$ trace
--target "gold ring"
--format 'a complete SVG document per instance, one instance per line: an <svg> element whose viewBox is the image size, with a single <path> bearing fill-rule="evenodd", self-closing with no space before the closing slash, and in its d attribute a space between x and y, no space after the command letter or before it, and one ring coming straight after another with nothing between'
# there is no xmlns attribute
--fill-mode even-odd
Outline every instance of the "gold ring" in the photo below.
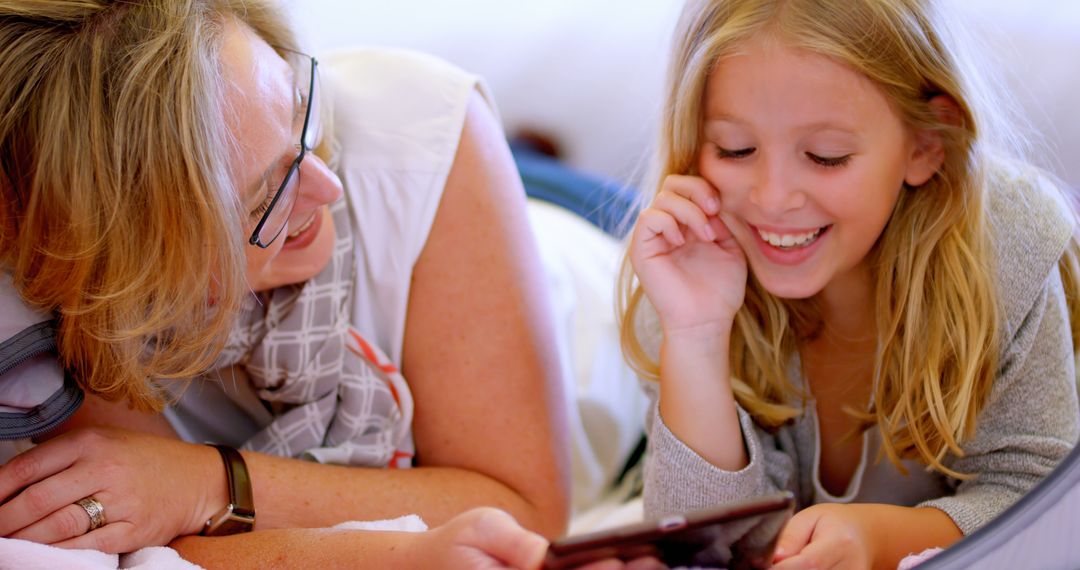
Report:
<svg viewBox="0 0 1080 570"><path fill-rule="evenodd" d="M90 521L88 532L92 531L106 524L105 513L103 504L99 501L92 497L86 497L74 503L83 508L89 517Z"/></svg>

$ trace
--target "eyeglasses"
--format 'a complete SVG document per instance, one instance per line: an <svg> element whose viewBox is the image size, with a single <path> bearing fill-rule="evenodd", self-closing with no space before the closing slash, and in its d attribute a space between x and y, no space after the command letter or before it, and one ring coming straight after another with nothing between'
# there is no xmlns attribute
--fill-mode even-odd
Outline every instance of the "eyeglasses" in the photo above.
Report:
<svg viewBox="0 0 1080 570"><path fill-rule="evenodd" d="M300 178L300 166L308 151L312 151L319 141L320 122L318 94L315 89L318 84L318 62L314 57L296 53L302 58L297 67L297 77L306 77L305 71L309 71L310 79L305 90L303 84L298 88L299 104L307 104L299 137L298 154L291 164L272 200L256 226L249 239L250 244L266 249L283 231L292 212L298 193Z"/></svg>

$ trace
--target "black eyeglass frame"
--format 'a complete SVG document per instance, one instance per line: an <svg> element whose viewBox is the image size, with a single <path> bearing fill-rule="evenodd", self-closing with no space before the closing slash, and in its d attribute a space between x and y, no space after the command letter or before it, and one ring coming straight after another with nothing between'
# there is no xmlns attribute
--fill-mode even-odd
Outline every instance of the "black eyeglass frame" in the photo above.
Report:
<svg viewBox="0 0 1080 570"><path fill-rule="evenodd" d="M300 150L298 155L294 160L269 205L251 234L248 243L264 249L269 247L281 234L287 223L283 223L274 236L264 243L260 240L259 235L268 221L275 207L283 197L285 191L293 176L297 175L301 164L309 149L306 141L316 94L315 90L318 65L318 60L313 56L297 52L291 52L310 59L311 63L311 75L309 85L307 106L303 125L300 136Z"/></svg>

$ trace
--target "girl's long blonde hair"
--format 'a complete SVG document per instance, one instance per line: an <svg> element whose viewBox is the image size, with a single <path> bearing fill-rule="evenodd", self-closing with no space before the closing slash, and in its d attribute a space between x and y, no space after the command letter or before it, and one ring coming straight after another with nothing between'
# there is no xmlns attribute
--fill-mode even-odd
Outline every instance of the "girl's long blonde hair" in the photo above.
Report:
<svg viewBox="0 0 1080 570"><path fill-rule="evenodd" d="M109 399L127 399L139 409L158 409L162 402L153 380L191 377L205 370L213 361L231 325L241 297L247 292L244 275L244 213L230 175L229 150L234 144L225 128L225 80L221 77L219 52L225 21L232 16L251 27L271 45L295 50L294 39L278 13L269 3L256 0L6 0L0 4L0 224L0 269L11 272L16 287L27 303L58 316L58 346L63 363L88 390Z"/></svg>
<svg viewBox="0 0 1080 570"><path fill-rule="evenodd" d="M942 464L947 453L962 454L960 443L973 435L978 414L986 401L996 377L1003 330L1002 308L996 291L994 250L987 218L988 159L992 151L1014 142L988 112L981 91L967 84L968 71L928 0L689 0L680 21L669 71L667 102L663 110L655 188L669 174L694 174L701 141L702 108L707 78L715 63L757 34L770 33L791 46L829 57L872 79L910 129L932 129L941 134L946 158L938 173L922 187L903 189L891 218L867 260L874 269L877 337L873 407L859 416L865 427L877 426L882 436L885 454L896 464L903 458L914 458L941 472L962 477ZM744 304L736 316L731 339L731 367L736 400L762 425L773 429L802 413L795 405L804 394L788 379L788 367L800 341L817 332L822 320L813 301L789 301L774 297L750 276ZM624 259L619 298L623 349L632 366L646 378L658 379L658 364L641 341L643 292ZM1077 338L1077 243L1074 237L1060 265L1069 300L1074 342ZM953 98L960 111L955 125L941 122L927 103L936 94Z"/></svg>

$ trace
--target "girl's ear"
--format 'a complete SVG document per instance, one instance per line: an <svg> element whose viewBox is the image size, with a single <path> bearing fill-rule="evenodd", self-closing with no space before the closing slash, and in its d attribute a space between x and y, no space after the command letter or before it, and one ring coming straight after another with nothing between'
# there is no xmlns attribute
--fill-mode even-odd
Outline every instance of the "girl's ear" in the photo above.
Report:
<svg viewBox="0 0 1080 570"><path fill-rule="evenodd" d="M905 182L912 187L918 187L925 183L936 173L943 163L945 158L945 150L940 131L935 129L920 129L915 132L915 144L905 176ZM962 121L959 107L953 98L946 95L937 95L929 100L928 104L940 124L959 127Z"/></svg>

